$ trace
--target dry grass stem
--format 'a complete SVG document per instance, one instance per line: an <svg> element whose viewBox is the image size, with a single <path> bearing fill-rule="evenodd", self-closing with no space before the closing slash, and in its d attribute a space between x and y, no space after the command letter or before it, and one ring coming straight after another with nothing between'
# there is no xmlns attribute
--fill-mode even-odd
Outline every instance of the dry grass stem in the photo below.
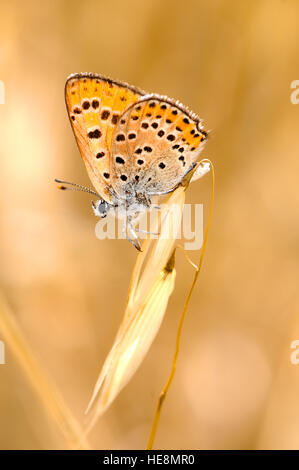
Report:
<svg viewBox="0 0 299 470"><path fill-rule="evenodd" d="M207 243L209 230L211 222L214 203L214 195L215 181L213 164L208 160L203 160L201 163L207 164L212 170L212 193L209 216L208 219L204 238L203 245L201 249L199 261L198 265L191 261L187 255L188 262L195 268L195 274L184 305L181 315L177 332L175 349L170 373L164 386L160 394L158 401L150 434L147 446L147 450L151 450L153 446L157 431L161 413L163 404L175 375L180 348L182 332L188 306L200 272ZM200 177L199 175L196 179Z"/></svg>
<svg viewBox="0 0 299 470"><path fill-rule="evenodd" d="M90 449L89 445L85 437L79 424L76 420L55 386L46 374L34 353L31 349L7 304L4 298L0 295L0 330L7 346L19 363L30 384L37 394L42 403L47 414L57 425L66 440L67 447L71 449Z"/></svg>

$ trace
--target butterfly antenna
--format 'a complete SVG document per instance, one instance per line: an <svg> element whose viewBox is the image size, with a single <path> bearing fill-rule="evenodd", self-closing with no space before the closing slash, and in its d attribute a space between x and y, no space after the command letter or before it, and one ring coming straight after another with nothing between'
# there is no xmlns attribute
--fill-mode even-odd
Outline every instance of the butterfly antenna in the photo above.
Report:
<svg viewBox="0 0 299 470"><path fill-rule="evenodd" d="M101 200L101 198L98 193L89 188L79 184L65 181L57 179L55 179L55 182L59 183L58 189L63 190L70 190L77 191L86 192L90 194L94 195L100 198ZM64 186L65 184L70 185L75 187L71 188Z"/></svg>

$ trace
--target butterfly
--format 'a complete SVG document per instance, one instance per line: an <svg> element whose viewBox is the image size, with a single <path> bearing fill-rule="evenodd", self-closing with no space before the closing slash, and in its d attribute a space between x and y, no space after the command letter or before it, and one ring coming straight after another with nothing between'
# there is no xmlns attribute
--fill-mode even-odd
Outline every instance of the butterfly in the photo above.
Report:
<svg viewBox="0 0 299 470"><path fill-rule="evenodd" d="M140 251L140 244L133 224L137 217L152 206L151 197L170 193L178 187L184 178L194 167L208 135L201 122L199 116L177 101L154 93L150 94L126 83L113 80L97 74L89 73L71 74L66 81L65 94L67 110L75 137L89 176L96 191L69 182L79 190L90 192L100 198L92 205L95 215L103 218L113 209L118 209L118 214L124 214L127 230L126 235L130 242ZM64 185L60 189L67 189Z"/></svg>

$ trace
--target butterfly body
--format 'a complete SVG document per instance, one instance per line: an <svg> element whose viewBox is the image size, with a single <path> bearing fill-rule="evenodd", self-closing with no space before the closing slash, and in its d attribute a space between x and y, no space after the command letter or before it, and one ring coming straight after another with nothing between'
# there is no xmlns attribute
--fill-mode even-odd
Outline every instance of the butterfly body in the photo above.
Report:
<svg viewBox="0 0 299 470"><path fill-rule="evenodd" d="M198 116L178 102L167 97L156 94L147 94L143 91L124 83L111 80L97 74L74 74L68 78L65 89L66 105L76 139L90 178L100 198L93 206L96 215L104 217L111 211L117 210L117 214L127 218L134 238L133 245L139 245L132 223L137 216L151 207L151 196L166 194L173 191L193 167L205 142L207 135Z"/></svg>
<svg viewBox="0 0 299 470"><path fill-rule="evenodd" d="M151 206L151 201L144 194L140 193L135 193L127 191L128 192L125 198L118 197L113 205L109 203L100 198L93 206L95 215L103 218L107 216L109 212L112 213L120 218L124 218L128 216L133 216L148 210Z"/></svg>

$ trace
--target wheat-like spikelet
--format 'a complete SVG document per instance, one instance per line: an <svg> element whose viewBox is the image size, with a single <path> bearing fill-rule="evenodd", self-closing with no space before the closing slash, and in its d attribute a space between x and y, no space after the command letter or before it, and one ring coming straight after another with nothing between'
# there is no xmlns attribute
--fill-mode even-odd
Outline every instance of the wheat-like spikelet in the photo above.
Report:
<svg viewBox="0 0 299 470"><path fill-rule="evenodd" d="M153 227L154 232L159 231L158 239L146 239L142 247L142 251L138 255L131 279L127 303L123 319L112 347L108 355L96 384L86 412L90 412L90 418L87 428L87 433L91 430L97 419L111 404L117 395L128 382L142 362L152 343L159 329L165 313L169 298L174 288L176 272L174 267L175 261L175 254L174 247L177 235L180 229L181 221L185 199L185 191L190 182L191 178L197 179L209 171L210 167L207 162L200 162L186 177L180 186L171 194L166 203L162 207L160 221L155 220L157 225Z"/></svg>

